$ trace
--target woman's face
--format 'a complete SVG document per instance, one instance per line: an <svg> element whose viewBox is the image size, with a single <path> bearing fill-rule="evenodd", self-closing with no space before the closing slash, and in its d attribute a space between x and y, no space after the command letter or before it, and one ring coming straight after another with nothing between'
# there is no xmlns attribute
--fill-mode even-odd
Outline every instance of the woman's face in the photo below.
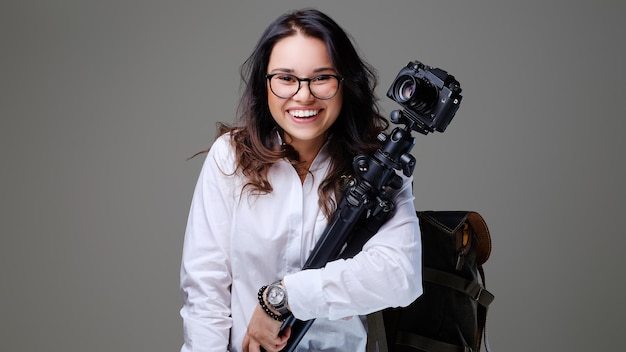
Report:
<svg viewBox="0 0 626 352"><path fill-rule="evenodd" d="M289 98L281 98L275 95L270 88L270 79L267 83L269 109L275 121L285 131L285 141L291 145L300 152L305 152L322 146L326 139L328 130L337 119L341 110L342 100L342 91L341 84L336 82L339 86L337 94L330 99L324 100L316 98L309 89L308 82L304 81L300 82L300 89L295 95ZM267 74L279 74L272 82L275 89L289 77L280 74L288 74L300 78L311 78L323 75L337 75L332 63L324 42L319 39L296 34L282 39L275 44L271 53L267 69ZM319 86L314 88L314 92L323 91Z"/></svg>

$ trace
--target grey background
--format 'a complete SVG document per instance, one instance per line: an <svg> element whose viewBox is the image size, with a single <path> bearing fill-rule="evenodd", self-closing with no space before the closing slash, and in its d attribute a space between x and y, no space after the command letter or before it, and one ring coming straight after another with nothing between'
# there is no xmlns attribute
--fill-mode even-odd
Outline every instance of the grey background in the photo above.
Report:
<svg viewBox="0 0 626 352"><path fill-rule="evenodd" d="M0 2L0 207L0 351L175 351L182 343L178 273L181 247L188 206L202 158L185 159L213 141L216 121L231 121L239 92L239 67L266 26L285 10L312 5L332 15L354 38L362 55L379 71L381 105L386 115L398 106L383 95L400 68L413 58L455 74L465 91L462 106L446 133L417 137L416 202L417 209L469 209L481 212L491 228L494 248L486 267L488 287L496 296L487 321L493 351L585 351L623 347L624 285L624 130L624 6L615 1L317 1L240 2L236 1L4 1Z"/></svg>

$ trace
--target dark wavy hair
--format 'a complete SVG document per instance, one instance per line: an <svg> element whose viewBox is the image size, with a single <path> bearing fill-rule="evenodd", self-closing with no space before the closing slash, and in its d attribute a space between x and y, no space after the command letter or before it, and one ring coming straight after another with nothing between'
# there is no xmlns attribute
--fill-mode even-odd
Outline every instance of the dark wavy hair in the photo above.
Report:
<svg viewBox="0 0 626 352"><path fill-rule="evenodd" d="M380 114L374 90L377 84L376 71L361 59L346 32L331 18L318 10L308 8L287 13L276 19L263 33L250 57L242 65L241 72L244 88L238 110L237 123L233 126L219 124L219 135L229 132L235 147L239 171L248 179L246 186L255 194L265 194L274 190L267 177L268 171L272 165L285 158L297 165L299 161L298 153L291 146L280 145L276 132L281 130L270 114L266 76L270 55L275 44L283 38L299 34L320 39L325 43L332 62L338 74L344 78L342 107L338 118L330 128L329 133L332 137L327 149L332 160L329 172L319 187L320 205L326 217L330 218L336 206L331 195L339 196L342 191L344 176L353 175L352 160L356 154L370 154L381 146L376 136L388 127L388 122Z"/></svg>

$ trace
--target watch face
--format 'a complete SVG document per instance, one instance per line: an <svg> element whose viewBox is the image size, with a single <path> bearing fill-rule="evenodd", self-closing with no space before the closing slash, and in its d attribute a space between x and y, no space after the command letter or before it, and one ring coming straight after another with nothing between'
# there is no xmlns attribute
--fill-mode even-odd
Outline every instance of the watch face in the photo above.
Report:
<svg viewBox="0 0 626 352"><path fill-rule="evenodd" d="M271 286L267 294L267 299L270 304L274 306L278 305L282 303L283 303L285 295L284 291L281 287L275 286Z"/></svg>

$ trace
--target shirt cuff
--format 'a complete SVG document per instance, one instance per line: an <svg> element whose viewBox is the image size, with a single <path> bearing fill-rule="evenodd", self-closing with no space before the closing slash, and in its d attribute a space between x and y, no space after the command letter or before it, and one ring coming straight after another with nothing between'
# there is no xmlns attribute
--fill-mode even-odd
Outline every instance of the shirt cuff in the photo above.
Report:
<svg viewBox="0 0 626 352"><path fill-rule="evenodd" d="M323 292L323 288L322 269L310 269L287 275L283 279L288 297L288 304L293 315L297 318L304 321L320 317L326 316L328 311L326 299Z"/></svg>

